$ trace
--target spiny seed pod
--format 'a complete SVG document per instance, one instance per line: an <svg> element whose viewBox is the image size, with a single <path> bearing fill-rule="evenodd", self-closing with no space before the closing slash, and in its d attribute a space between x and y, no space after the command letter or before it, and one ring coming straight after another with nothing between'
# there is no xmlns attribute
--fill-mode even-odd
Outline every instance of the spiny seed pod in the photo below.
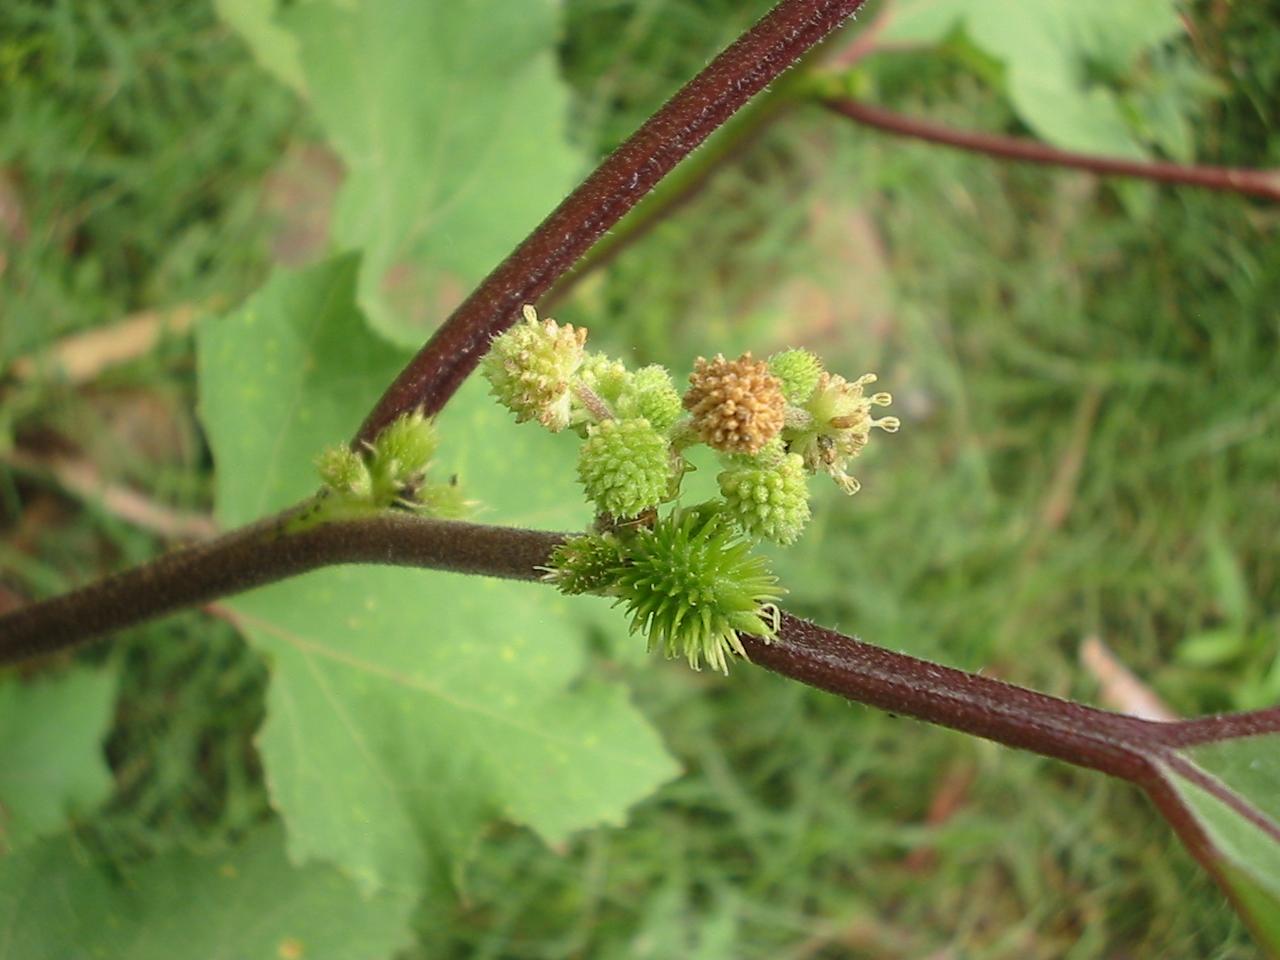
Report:
<svg viewBox="0 0 1280 960"><path fill-rule="evenodd" d="M798 405L803 403L811 396L823 370L821 360L808 350L793 348L774 355L769 361L769 369L781 382L783 394L789 403Z"/></svg>
<svg viewBox="0 0 1280 960"><path fill-rule="evenodd" d="M657 522L652 530L639 529L627 545L627 562L618 574L615 589L632 618L631 632L645 631L650 651L659 647L668 658L684 656L695 670L704 662L726 674L729 655L747 656L738 634L748 634L770 640L776 636L778 609L773 605L783 594L763 557L752 555L750 543L740 537L722 514L703 508L677 510Z"/></svg>
<svg viewBox="0 0 1280 960"><path fill-rule="evenodd" d="M718 482L727 512L749 536L768 539L783 545L789 545L797 539L810 518L809 495L803 459L799 454L788 454L774 467L736 466L719 473Z"/></svg>
<svg viewBox="0 0 1280 960"><path fill-rule="evenodd" d="M782 430L786 403L780 380L769 371L766 362L753 360L749 351L736 360L728 361L720 354L710 361L698 357L683 404L692 416L692 425L703 441L717 450L728 453L756 453Z"/></svg>
<svg viewBox="0 0 1280 960"><path fill-rule="evenodd" d="M616 400L616 408L619 418L646 418L657 431L665 433L682 414L681 399L666 368L656 364L642 368L634 373Z"/></svg>
<svg viewBox="0 0 1280 960"><path fill-rule="evenodd" d="M813 393L802 407L811 419L801 426L789 427L782 433L790 450L801 455L807 470L827 472L846 493L856 493L861 484L845 472L848 460L858 455L867 444L871 428L879 428L892 433L899 429L900 423L897 417L873 418L870 411L873 406L888 406L892 401L891 395L884 392L865 397L862 388L878 379L869 372L851 383L838 375L823 372Z"/></svg>
<svg viewBox="0 0 1280 960"><path fill-rule="evenodd" d="M578 473L588 497L602 511L616 517L633 517L658 504L667 496L672 476L672 459L668 442L646 419L606 420L591 429L579 452Z"/></svg>
<svg viewBox="0 0 1280 960"><path fill-rule="evenodd" d="M622 548L617 538L611 534L590 534L571 538L554 548L546 574L543 579L553 584L563 593L569 595L604 592L613 586L623 563Z"/></svg>
<svg viewBox="0 0 1280 960"><path fill-rule="evenodd" d="M367 466L361 456L344 445L327 448L315 462L323 484L333 492L352 499L365 500L370 499L372 492L372 480Z"/></svg>
<svg viewBox="0 0 1280 960"><path fill-rule="evenodd" d="M534 419L554 433L565 428L570 422L570 380L583 361L586 329L566 325L562 327L551 319L540 320L532 306L523 307L524 320L493 340L490 350L482 362L482 369L495 397L516 414L517 423Z"/></svg>

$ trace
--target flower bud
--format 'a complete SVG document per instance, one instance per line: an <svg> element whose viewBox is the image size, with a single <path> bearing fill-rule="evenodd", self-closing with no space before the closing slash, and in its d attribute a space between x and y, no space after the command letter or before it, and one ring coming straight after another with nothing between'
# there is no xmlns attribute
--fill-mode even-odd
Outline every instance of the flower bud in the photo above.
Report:
<svg viewBox="0 0 1280 960"><path fill-rule="evenodd" d="M702 440L714 449L727 453L756 453L782 430L784 423L785 400L781 382L769 371L766 362L753 360L749 351L736 360L728 361L720 354L710 361L698 357L683 404L692 416L692 425Z"/></svg>
<svg viewBox="0 0 1280 960"><path fill-rule="evenodd" d="M603 512L616 517L633 517L658 504L667 496L673 471L671 452L666 439L645 419L614 420L605 421L591 428L579 452L578 473L588 497Z"/></svg>
<svg viewBox="0 0 1280 960"><path fill-rule="evenodd" d="M813 393L823 369L821 361L812 353L807 350L796 348L775 354L769 361L769 370L780 380L783 393L789 404L802 405Z"/></svg>
<svg viewBox="0 0 1280 960"><path fill-rule="evenodd" d="M718 484L726 506L726 511L749 536L768 539L783 545L789 545L799 537L810 518L809 495L803 459L799 454L788 454L774 467L749 465L733 466L718 475Z"/></svg>
<svg viewBox="0 0 1280 960"><path fill-rule="evenodd" d="M583 361L587 330L569 325L561 326L551 319L540 320L532 306L523 307L524 320L494 339L489 352L482 362L482 372L490 384L493 395L516 414L517 423L534 419L554 433L565 428L570 422L570 380Z"/></svg>

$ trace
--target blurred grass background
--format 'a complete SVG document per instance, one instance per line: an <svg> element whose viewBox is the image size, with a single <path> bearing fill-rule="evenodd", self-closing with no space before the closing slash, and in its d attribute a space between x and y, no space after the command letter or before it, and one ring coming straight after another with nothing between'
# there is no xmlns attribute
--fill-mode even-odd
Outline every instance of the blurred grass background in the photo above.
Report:
<svg viewBox="0 0 1280 960"><path fill-rule="evenodd" d="M679 213L582 286L557 313L591 328L597 345L686 372L695 353L812 345L845 374L877 370L905 425L856 464L865 489L854 499L823 495L811 535L779 561L797 611L884 645L1096 703L1099 683L1076 659L1083 638L1098 635L1177 712L1191 714L1280 701L1280 442L1280 210L1228 195L1122 186L1075 173L1006 165L864 131L813 109L791 111ZM589 833L552 852L522 830L497 826L462 883L422 910L420 957L1253 957L1256 951L1220 895L1135 790L1090 774L863 709L744 667L729 682L615 652L604 637L592 670L627 677L687 774L636 810L627 828ZM12 0L0 9L0 370L63 336L156 308L214 312L251 292L275 263L304 260L333 171L301 104L260 70L207 3ZM14 458L72 456L174 510L207 511L210 463L194 419L192 344L181 334L81 384L48 371L6 382L0 408L0 604L54 592L160 550L162 540ZM214 848L267 811L251 739L262 712L263 664L218 620L192 612L81 655L123 658L127 668L110 749L118 796L92 825L97 842L120 859L180 847ZM768 4L759 0L567 0L561 64L575 91L572 136L592 154L610 148ZM1194 57L1219 83L1195 132L1201 161L1280 167L1280 34L1264 6L1193 3ZM1010 108L958 58L893 57L875 66L876 102L980 129L1012 128Z"/></svg>

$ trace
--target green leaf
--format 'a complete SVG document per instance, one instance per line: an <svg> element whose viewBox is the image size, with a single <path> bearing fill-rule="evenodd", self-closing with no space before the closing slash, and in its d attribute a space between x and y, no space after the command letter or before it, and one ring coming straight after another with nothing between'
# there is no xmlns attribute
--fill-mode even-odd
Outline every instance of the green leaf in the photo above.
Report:
<svg viewBox="0 0 1280 960"><path fill-rule="evenodd" d="M116 677L113 671L74 668L60 675L25 683L12 675L0 682L0 849L15 849L38 837L64 830L69 816L93 810L109 796L113 783L101 744L111 721L116 691Z"/></svg>
<svg viewBox="0 0 1280 960"><path fill-rule="evenodd" d="M273 800L286 822L295 859L321 858L341 863L367 888L419 885L430 866L457 866L486 820L499 816L530 826L551 842L589 824L620 822L628 806L674 774L675 766L618 685L573 684L582 667L582 623L599 608L573 604L546 587L414 570L351 567L324 571L252 593L231 603L247 635L274 663L266 724L260 743ZM275 280L237 314L203 329L200 339L202 413L219 468L218 509L224 522L239 523L303 497L316 487L311 458L322 446L351 434L389 376L389 349L368 332L353 302L354 262L347 258ZM456 473L465 493L485 504L477 520L581 530L591 517L573 479L574 439L515 424L473 378L440 417L440 479Z"/></svg>
<svg viewBox="0 0 1280 960"><path fill-rule="evenodd" d="M412 941L409 921L415 898L386 892L362 900L354 884L329 867L292 868L285 857L282 830L275 825L257 830L225 855L199 857L188 854L170 855L124 870L122 878L99 863L74 838L62 836L39 844L6 859L0 877L0 960L170 960L174 958L305 958L309 960L370 960L391 956Z"/></svg>
<svg viewBox="0 0 1280 960"><path fill-rule="evenodd" d="M377 397L380 384L388 383L408 360L408 354L365 334L352 301L360 259L349 254L296 274L279 273L240 310L202 329L199 344L200 410L219 465L215 490L216 516L225 528L242 524L300 500L319 487L313 463L325 447L348 437Z"/></svg>
<svg viewBox="0 0 1280 960"><path fill-rule="evenodd" d="M1103 0L1043 0L1034 4L1013 0L897 0L882 40L918 44L938 44L957 28L963 29L975 45L1005 65L1008 94L1020 118L1045 140L1073 150L1138 158L1146 154L1127 121L1116 92L1092 79L1099 73L1123 76L1131 70L1137 57L1176 36L1182 29L1172 0L1132 0L1119 4Z"/></svg>
<svg viewBox="0 0 1280 960"><path fill-rule="evenodd" d="M1241 630L1248 622L1250 601L1248 587L1238 560L1219 530L1214 529L1207 535L1208 575L1219 607L1229 624Z"/></svg>
<svg viewBox="0 0 1280 960"><path fill-rule="evenodd" d="M241 34L262 66L277 76L280 80L300 93L306 92L297 39L276 21L278 0L214 0L214 6L219 16Z"/></svg>
<svg viewBox="0 0 1280 960"><path fill-rule="evenodd" d="M1207 839L1212 866L1245 918L1269 951L1280 951L1280 824L1280 734L1264 734L1203 744L1180 751L1180 757L1191 764L1191 770L1168 764L1163 769L1170 784Z"/></svg>
<svg viewBox="0 0 1280 960"><path fill-rule="evenodd" d="M1221 628L1195 633L1185 638L1178 644L1175 655L1178 662L1197 667L1210 667L1222 665L1243 654L1247 647L1247 639L1239 630L1232 628Z"/></svg>
<svg viewBox="0 0 1280 960"><path fill-rule="evenodd" d="M292 6L281 17L299 41L306 83L316 115L349 172L334 213L333 240L339 249L361 249L365 256L358 300L377 330L402 342L416 343L563 197L583 168L564 140L568 90L558 79L554 55L558 5L550 0L472 0L466 3L425 3L420 0L367 0L359 4L312 0Z"/></svg>

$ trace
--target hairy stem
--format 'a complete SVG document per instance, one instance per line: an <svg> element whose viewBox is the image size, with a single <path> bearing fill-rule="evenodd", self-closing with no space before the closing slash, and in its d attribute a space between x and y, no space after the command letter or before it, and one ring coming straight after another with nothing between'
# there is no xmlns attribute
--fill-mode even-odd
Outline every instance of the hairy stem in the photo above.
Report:
<svg viewBox="0 0 1280 960"><path fill-rule="evenodd" d="M611 227L682 160L757 93L854 13L865 0L784 0L749 31L717 57L612 154L504 260L452 314L390 386L363 423L354 441L369 440L398 415L422 407L429 415L439 411L481 359L491 339L518 320L522 305L534 303Z"/></svg>
<svg viewBox="0 0 1280 960"><path fill-rule="evenodd" d="M898 135L923 140L937 144L1008 159L1079 169L1102 175L1114 175L1244 194L1271 200L1280 200L1280 175L1268 171L1210 166L1188 166L1167 162L1133 160L1079 153L1056 148L1035 140L962 130L905 115L846 98L825 98L819 102L827 109L863 125Z"/></svg>
<svg viewBox="0 0 1280 960"><path fill-rule="evenodd" d="M23 607L0 618L0 662L10 662L59 651L108 632L187 607L326 566L351 562L420 567L509 579L536 580L563 534L426 519L395 511L357 519L332 520L305 527L296 522L311 506L311 501L207 543L187 548L59 597ZM1227 737L1280 731L1280 709L1170 723L1148 721L1096 709L868 644L783 613L778 639L771 643L744 634L741 639L752 661L777 673L864 704L1101 771L1151 787L1161 779L1155 765L1168 762L1175 748Z"/></svg>
<svg viewBox="0 0 1280 960"><path fill-rule="evenodd" d="M1148 744L1157 743L1161 724L1080 705L983 676L949 668L857 640L785 613L777 641L767 644L757 638L742 637L751 661L778 673L865 704L1088 767L1131 780L1142 780L1150 774Z"/></svg>
<svg viewBox="0 0 1280 960"><path fill-rule="evenodd" d="M354 563L412 566L512 579L535 579L552 548L563 538L558 534L421 518L407 513L388 512L367 517L323 522L301 529L291 522L310 507L307 503L205 543L179 550L63 595L22 607L0 618L0 663L8 663L61 651L107 633L175 611L330 565Z"/></svg>

